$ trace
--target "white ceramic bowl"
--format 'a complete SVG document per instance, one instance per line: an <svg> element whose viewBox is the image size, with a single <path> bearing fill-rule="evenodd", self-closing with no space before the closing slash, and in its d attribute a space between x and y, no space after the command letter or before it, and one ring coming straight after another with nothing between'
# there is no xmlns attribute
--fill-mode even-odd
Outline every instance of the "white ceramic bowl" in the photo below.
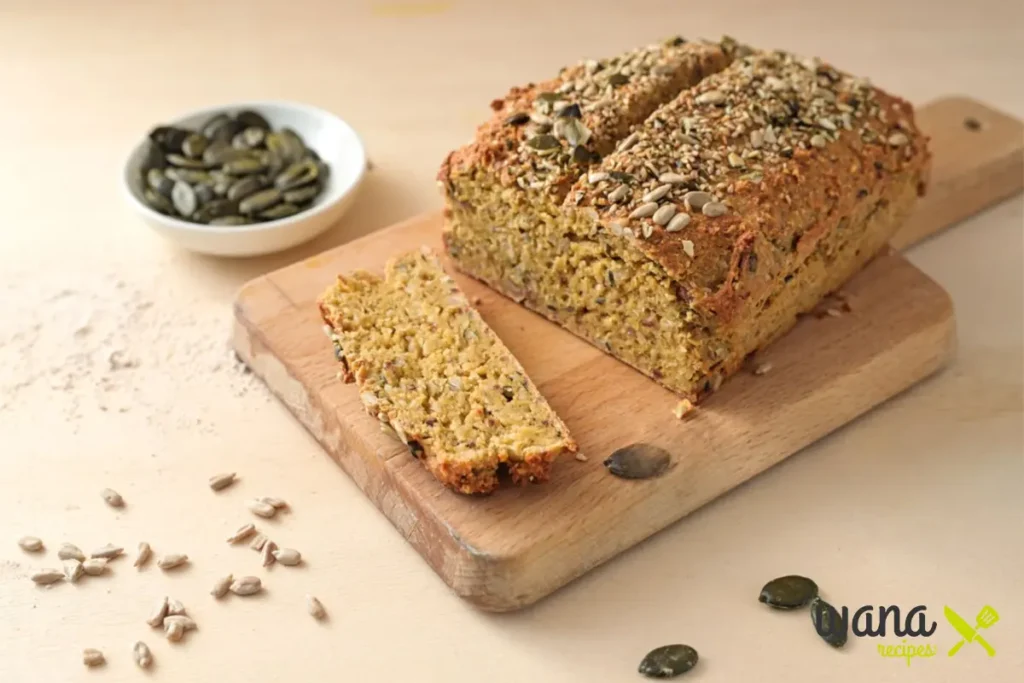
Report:
<svg viewBox="0 0 1024 683"><path fill-rule="evenodd" d="M251 101L202 109L153 125L174 125L195 130L211 117L220 112L235 113L249 108L262 114L275 130L288 126L300 135L308 147L314 150L331 169L324 189L311 206L298 214L283 219L243 226L212 226L193 223L164 215L150 208L143 200L140 168L146 153L148 138L141 140L131 153L125 166L122 181L125 195L129 203L149 226L164 237L192 251L219 256L241 257L272 253L301 244L320 234L337 222L350 206L365 174L367 164L365 150L359 136L345 121L326 111L304 104L276 101Z"/></svg>

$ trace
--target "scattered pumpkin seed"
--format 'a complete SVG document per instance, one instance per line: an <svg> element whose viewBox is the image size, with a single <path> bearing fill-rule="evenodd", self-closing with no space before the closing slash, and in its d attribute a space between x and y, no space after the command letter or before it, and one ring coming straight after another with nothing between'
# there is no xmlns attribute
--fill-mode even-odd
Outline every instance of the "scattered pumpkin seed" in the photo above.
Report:
<svg viewBox="0 0 1024 683"><path fill-rule="evenodd" d="M615 476L628 479L645 479L657 477L667 469L671 461L671 455L663 449L649 444L635 443L616 450L603 464Z"/></svg>
<svg viewBox="0 0 1024 683"><path fill-rule="evenodd" d="M255 533L255 525L251 523L247 523L239 528L235 533L228 537L227 542L234 544L247 539Z"/></svg>
<svg viewBox="0 0 1024 683"><path fill-rule="evenodd" d="M122 496L117 492L110 488L106 488L100 493L106 503L112 507L116 508L120 508L124 506L124 501Z"/></svg>
<svg viewBox="0 0 1024 683"><path fill-rule="evenodd" d="M94 551L90 555L91 558L113 559L119 556L123 553L123 548L112 544L108 544Z"/></svg>
<svg viewBox="0 0 1024 683"><path fill-rule="evenodd" d="M214 598L219 599L223 597L228 593L233 580L233 575L229 574L217 581L214 585L211 591L211 594Z"/></svg>
<svg viewBox="0 0 1024 683"><path fill-rule="evenodd" d="M173 553L162 556L157 562L158 567L165 571L174 569L180 567L188 562L188 558L187 554Z"/></svg>
<svg viewBox="0 0 1024 683"><path fill-rule="evenodd" d="M35 553L43 550L44 545L42 540L36 537L30 536L26 536L19 539L18 544L23 551Z"/></svg>
<svg viewBox="0 0 1024 683"><path fill-rule="evenodd" d="M287 566L296 566L300 564L302 560L301 555L297 550L289 548L274 550L274 558L281 564Z"/></svg>
<svg viewBox="0 0 1024 683"><path fill-rule="evenodd" d="M108 560L102 557L93 557L86 560L82 565L84 573L89 576L97 576L101 575L106 571Z"/></svg>
<svg viewBox="0 0 1024 683"><path fill-rule="evenodd" d="M258 593L262 590L262 583L259 577L251 576L245 576L232 582L230 589L235 595L244 596L249 596Z"/></svg>
<svg viewBox="0 0 1024 683"><path fill-rule="evenodd" d="M62 560L77 560L80 562L84 562L87 558L85 554L75 545L68 543L63 543L58 552L58 558Z"/></svg>
<svg viewBox="0 0 1024 683"><path fill-rule="evenodd" d="M217 474L210 478L209 483L210 488L215 491L220 491L232 485L236 480L236 472L231 472L229 473Z"/></svg>
<svg viewBox="0 0 1024 683"><path fill-rule="evenodd" d="M136 558L133 564L136 568L141 568L147 564L152 555L152 551L150 545L145 542L139 542Z"/></svg>
<svg viewBox="0 0 1024 683"><path fill-rule="evenodd" d="M105 658L102 652L93 648L87 648L83 650L83 662L86 667L97 667L105 664Z"/></svg>
<svg viewBox="0 0 1024 683"><path fill-rule="evenodd" d="M167 615L169 608L169 598L164 596L152 611L146 623L152 627L158 627L163 624L164 619Z"/></svg>
<svg viewBox="0 0 1024 683"><path fill-rule="evenodd" d="M258 516L265 518L272 518L276 514L277 510L274 506L261 500L252 500L247 503L249 510Z"/></svg>
<svg viewBox="0 0 1024 683"><path fill-rule="evenodd" d="M834 647L839 648L846 644L848 636L848 624L834 607L816 595L810 602L811 619L816 631L825 642Z"/></svg>
<svg viewBox="0 0 1024 683"><path fill-rule="evenodd" d="M143 669L149 669L153 661L152 654L148 646L142 641L137 641L134 645L132 651L133 659L138 666Z"/></svg>
<svg viewBox="0 0 1024 683"><path fill-rule="evenodd" d="M70 583L76 583L81 578L84 573L84 567L82 562L76 559L73 559L64 561L64 571L66 580Z"/></svg>
<svg viewBox="0 0 1024 683"><path fill-rule="evenodd" d="M688 645L674 644L660 647L653 650L644 657L639 666L639 673L651 678L671 678L687 672L694 668L698 661L698 652Z"/></svg>
<svg viewBox="0 0 1024 683"><path fill-rule="evenodd" d="M818 587L815 582L808 578L797 575L786 575L772 580L764 585L758 597L759 601L777 609L794 609L806 606L818 593Z"/></svg>
<svg viewBox="0 0 1024 683"><path fill-rule="evenodd" d="M326 616L326 610L319 599L311 595L306 595L306 605L308 613L314 618L318 620L323 620Z"/></svg>
<svg viewBox="0 0 1024 683"><path fill-rule="evenodd" d="M57 582L65 578L65 573L62 571L54 569L43 569L35 572L30 575L31 580L38 585L49 585Z"/></svg>

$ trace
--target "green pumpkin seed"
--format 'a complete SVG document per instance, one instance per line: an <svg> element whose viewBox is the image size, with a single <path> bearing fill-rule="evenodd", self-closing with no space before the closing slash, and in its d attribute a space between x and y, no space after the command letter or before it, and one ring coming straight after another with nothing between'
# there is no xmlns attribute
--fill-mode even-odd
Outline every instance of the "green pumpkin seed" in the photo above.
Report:
<svg viewBox="0 0 1024 683"><path fill-rule="evenodd" d="M301 160L306 156L306 148L302 140L295 132L290 129L285 128L278 132L268 135L265 143L268 150L280 156L282 162L286 165L292 164Z"/></svg>
<svg viewBox="0 0 1024 683"><path fill-rule="evenodd" d="M287 190L299 187L315 181L318 178L319 172L316 162L307 159L292 164L281 173L275 177L274 182L275 187L281 190Z"/></svg>
<svg viewBox="0 0 1024 683"><path fill-rule="evenodd" d="M764 585L758 597L759 601L777 609L793 609L806 606L818 593L818 587L814 581L805 577L797 575L788 575L773 580Z"/></svg>
<svg viewBox="0 0 1024 683"><path fill-rule="evenodd" d="M230 188L235 183L235 178L226 175L221 177L215 177L213 181L213 189L215 194L219 197L225 197Z"/></svg>
<svg viewBox="0 0 1024 683"><path fill-rule="evenodd" d="M284 201L294 204L302 204L312 200L321 192L321 188L319 184L312 185L290 190L284 192L283 197Z"/></svg>
<svg viewBox="0 0 1024 683"><path fill-rule="evenodd" d="M174 207L170 200L166 197L152 189L147 187L144 190L143 194L145 202L152 208L157 211L166 215L174 215L175 211Z"/></svg>
<svg viewBox="0 0 1024 683"><path fill-rule="evenodd" d="M172 126L159 126L151 131L150 136L150 140L160 147L164 152L171 153L179 153L182 149L182 144L191 131Z"/></svg>
<svg viewBox="0 0 1024 683"><path fill-rule="evenodd" d="M208 164L201 159L193 159L179 154L169 153L166 157L167 161L174 166L181 168L200 170L204 170L208 168Z"/></svg>
<svg viewBox="0 0 1024 683"><path fill-rule="evenodd" d="M191 216L196 210L198 205L198 201L195 193L192 187L185 182L177 181L172 190L172 199L174 207L179 214L183 216Z"/></svg>
<svg viewBox="0 0 1024 683"><path fill-rule="evenodd" d="M267 168L266 164L261 160L250 156L244 158L233 160L228 162L223 165L222 170L226 173L232 175L246 175L263 172Z"/></svg>
<svg viewBox="0 0 1024 683"><path fill-rule="evenodd" d="M213 219L238 213L238 203L225 199L216 199L199 208L193 216L194 220L201 223L210 223Z"/></svg>
<svg viewBox="0 0 1024 683"><path fill-rule="evenodd" d="M263 144L266 134L266 129L255 127L248 127L236 135L232 142L233 147L239 149L249 149L258 147Z"/></svg>
<svg viewBox="0 0 1024 683"><path fill-rule="evenodd" d="M260 113L250 110L245 110L238 113L235 118L236 121L247 127L253 127L268 130L271 128L270 123Z"/></svg>
<svg viewBox="0 0 1024 683"><path fill-rule="evenodd" d="M844 646L848 637L848 623L833 606L816 596L810 603L811 619L816 631L823 640L830 645L837 648Z"/></svg>
<svg viewBox="0 0 1024 683"><path fill-rule="evenodd" d="M526 142L527 147L539 153L550 153L558 150L562 147L558 139L551 135L545 134L541 134L528 139Z"/></svg>
<svg viewBox="0 0 1024 683"><path fill-rule="evenodd" d="M164 170L165 175L170 179L175 182L179 181L194 184L210 182L212 179L210 173L200 170L169 167Z"/></svg>
<svg viewBox="0 0 1024 683"><path fill-rule="evenodd" d="M688 645L674 644L660 647L653 650L644 657L638 668L639 673L651 678L671 678L690 671L698 663L698 652Z"/></svg>
<svg viewBox="0 0 1024 683"><path fill-rule="evenodd" d="M214 140L214 134L221 126L232 121L231 117L224 113L219 113L214 115L201 125L199 129L202 134L209 139Z"/></svg>
<svg viewBox="0 0 1024 683"><path fill-rule="evenodd" d="M318 153L313 148L305 147L305 158L311 159L317 162L321 162L322 161Z"/></svg>
<svg viewBox="0 0 1024 683"><path fill-rule="evenodd" d="M154 168L162 168L167 165L163 153L157 144L151 141L147 143L144 157L140 167L144 172Z"/></svg>
<svg viewBox="0 0 1024 683"><path fill-rule="evenodd" d="M186 137L182 144L182 150L186 156L194 159L198 159L202 157L204 152L209 144L209 140L203 135L196 133L192 133Z"/></svg>
<svg viewBox="0 0 1024 683"><path fill-rule="evenodd" d="M632 479L647 479L659 476L668 468L671 461L671 455L663 449L652 445L641 443L636 443L624 447L617 450L603 463L610 473L621 478Z"/></svg>
<svg viewBox="0 0 1024 683"><path fill-rule="evenodd" d="M162 169L153 168L148 171L146 179L148 187L169 199L171 196L171 192L175 182L167 176Z"/></svg>
<svg viewBox="0 0 1024 683"><path fill-rule="evenodd" d="M227 215L211 219L207 224L214 226L238 226L247 224L251 221L245 217L237 215Z"/></svg>
<svg viewBox="0 0 1024 683"><path fill-rule="evenodd" d="M219 115L202 129L203 134L212 141L216 141L229 144L237 133L244 129L245 125L225 115Z"/></svg>
<svg viewBox="0 0 1024 683"><path fill-rule="evenodd" d="M248 157L252 155L246 150L241 150L233 148L229 142L219 141L215 141L209 145L203 154L203 161L212 166L221 165L230 161Z"/></svg>
<svg viewBox="0 0 1024 683"><path fill-rule="evenodd" d="M267 187L268 183L264 176L250 175L242 178L234 182L229 188L226 195L228 199L232 200L239 201Z"/></svg>
<svg viewBox="0 0 1024 683"><path fill-rule="evenodd" d="M240 202L238 206L240 212L244 214L251 214L263 211L280 202L281 200L281 193L278 189L270 188L251 195Z"/></svg>
<svg viewBox="0 0 1024 683"><path fill-rule="evenodd" d="M216 195L211 184L207 184L199 184L194 187L194 191L197 199L200 205L205 204L215 199Z"/></svg>
<svg viewBox="0 0 1024 683"><path fill-rule="evenodd" d="M275 220L287 217L295 214L299 212L299 207L290 203L281 203L257 214L260 219L267 220Z"/></svg>

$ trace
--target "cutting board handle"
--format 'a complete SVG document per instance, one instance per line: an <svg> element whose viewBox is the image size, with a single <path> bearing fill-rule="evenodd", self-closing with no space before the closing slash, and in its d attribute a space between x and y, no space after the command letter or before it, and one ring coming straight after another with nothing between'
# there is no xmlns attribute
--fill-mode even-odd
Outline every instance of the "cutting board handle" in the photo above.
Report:
<svg viewBox="0 0 1024 683"><path fill-rule="evenodd" d="M937 100L917 109L917 120L921 128L931 139L930 144L933 154L933 165L928 191L913 215L891 240L892 246L898 249L905 249L1021 191L1024 186L1024 122L967 97L948 97Z"/></svg>

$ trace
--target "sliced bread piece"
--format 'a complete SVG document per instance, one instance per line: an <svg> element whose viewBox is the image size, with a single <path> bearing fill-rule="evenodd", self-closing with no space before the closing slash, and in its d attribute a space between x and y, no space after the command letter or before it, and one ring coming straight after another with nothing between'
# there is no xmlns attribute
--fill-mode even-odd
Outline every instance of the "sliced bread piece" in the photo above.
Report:
<svg viewBox="0 0 1024 683"><path fill-rule="evenodd" d="M428 248L398 256L387 264L384 278L362 271L342 277L320 298L321 315L329 328L345 381L357 383L365 409L393 430L440 482L462 493L489 493L499 485L499 472L506 469L514 483L547 481L553 459L563 452L576 452L576 446L567 429L525 373L521 365L477 313Z"/></svg>

